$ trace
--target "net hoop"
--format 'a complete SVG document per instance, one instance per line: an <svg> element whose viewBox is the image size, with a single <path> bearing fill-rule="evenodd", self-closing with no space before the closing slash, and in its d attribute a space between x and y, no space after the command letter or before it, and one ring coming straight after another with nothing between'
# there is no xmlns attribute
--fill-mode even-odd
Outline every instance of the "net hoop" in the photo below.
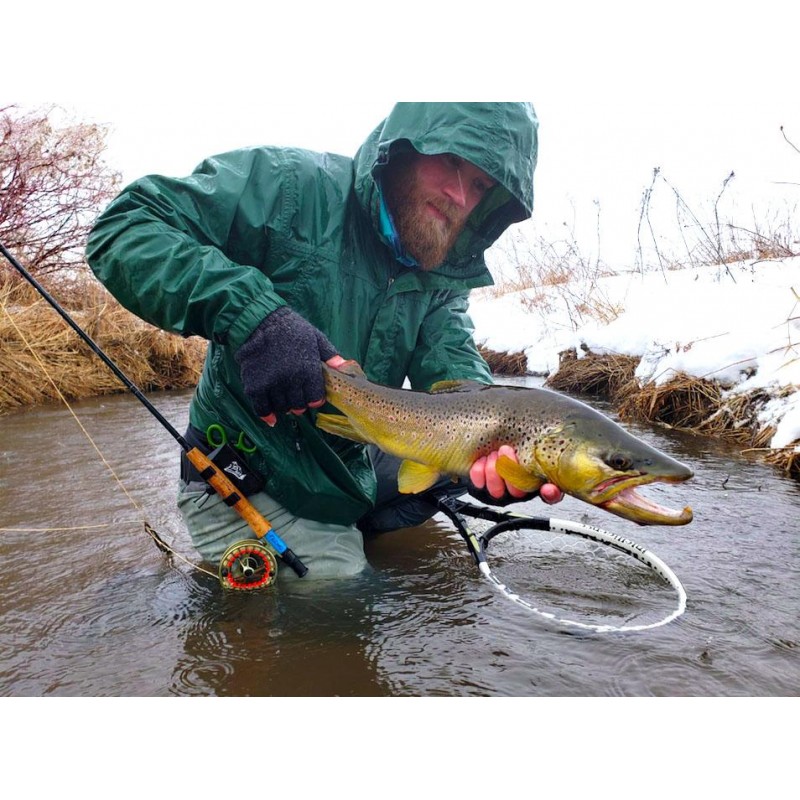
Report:
<svg viewBox="0 0 800 800"><path fill-rule="evenodd" d="M455 497L429 495L429 501L453 522L472 555L483 577L506 598L542 619L566 628L601 633L640 632L664 626L681 616L686 608L687 596L681 581L665 562L649 550L631 540L591 525L558 518L546 518L501 512L495 509L463 501ZM653 622L625 625L597 624L569 619L539 608L514 591L494 574L488 562L487 551L490 541L502 532L526 529L574 536L612 548L629 556L646 566L673 589L677 597L677 604L671 613ZM470 530L465 519L466 516L494 523L482 535Z"/></svg>
<svg viewBox="0 0 800 800"><path fill-rule="evenodd" d="M681 616L686 609L687 597L684 587L678 577L666 563L652 552L631 540L593 526L568 520L553 518L546 520L522 517L499 523L491 528L481 539L482 558L477 561L481 573L495 588L509 600L548 621L562 626L601 633L636 632L654 629L666 625ZM619 550L647 566L673 588L677 596L677 605L673 611L662 619L649 623L617 626L608 624L602 625L571 620L540 609L515 592L494 575L486 558L486 546L492 538L503 531L523 529L527 527L581 537Z"/></svg>

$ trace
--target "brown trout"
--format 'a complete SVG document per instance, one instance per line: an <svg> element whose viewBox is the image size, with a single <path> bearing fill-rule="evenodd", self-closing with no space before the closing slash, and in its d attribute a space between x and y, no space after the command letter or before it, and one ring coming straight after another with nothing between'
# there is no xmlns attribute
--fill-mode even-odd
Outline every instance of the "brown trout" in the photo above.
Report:
<svg viewBox="0 0 800 800"><path fill-rule="evenodd" d="M546 482L554 483L564 492L641 525L683 525L692 521L692 509L670 510L635 493L635 487L654 482L682 482L694 476L691 469L636 438L606 416L579 401L548 390L454 381L441 382L425 392L386 387L368 381L356 362L348 362L338 369L323 366L328 401L345 415L318 413L317 424L322 430L359 442L376 444L382 450L403 460L398 476L400 493L419 493L431 487L443 475L467 477L473 461L507 444L515 449L519 463L501 455L497 463L498 474L517 488L533 493Z"/></svg>

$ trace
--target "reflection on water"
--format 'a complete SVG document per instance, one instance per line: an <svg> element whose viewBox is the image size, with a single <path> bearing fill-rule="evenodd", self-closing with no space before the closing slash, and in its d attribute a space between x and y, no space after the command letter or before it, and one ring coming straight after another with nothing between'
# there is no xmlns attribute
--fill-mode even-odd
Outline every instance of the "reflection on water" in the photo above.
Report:
<svg viewBox="0 0 800 800"><path fill-rule="evenodd" d="M68 412L57 405L0 418L0 547L3 569L0 575L0 695L733 695L796 695L800 693L800 488L763 465L744 460L731 449L672 432L639 428L633 431L696 468L696 479L682 486L651 486L645 493L670 506L693 505L696 520L685 528L641 528L567 497L556 511L532 502L526 511L592 523L638 542L660 556L680 577L688 593L688 610L677 622L644 634L601 636L552 630L481 580L461 541L444 518L408 531L387 534L367 543L372 572L356 580L326 585L280 587L258 595L223 593L215 579L178 560L167 561L142 530L145 517L184 556L196 558L174 507L177 446L133 397L122 395L75 404L76 412L109 464L105 465ZM153 396L160 410L179 429L187 422L188 393ZM592 594L599 578L585 573L583 593Z"/></svg>

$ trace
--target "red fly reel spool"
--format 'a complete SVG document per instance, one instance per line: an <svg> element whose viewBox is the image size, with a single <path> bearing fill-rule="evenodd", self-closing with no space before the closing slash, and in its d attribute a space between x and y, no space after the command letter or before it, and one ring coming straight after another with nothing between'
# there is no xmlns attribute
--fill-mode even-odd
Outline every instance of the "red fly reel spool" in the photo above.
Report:
<svg viewBox="0 0 800 800"><path fill-rule="evenodd" d="M273 583L277 575L278 568L276 558L266 546L257 540L243 540L232 545L225 551L219 565L219 579L224 588L239 591L252 591L266 588Z"/></svg>

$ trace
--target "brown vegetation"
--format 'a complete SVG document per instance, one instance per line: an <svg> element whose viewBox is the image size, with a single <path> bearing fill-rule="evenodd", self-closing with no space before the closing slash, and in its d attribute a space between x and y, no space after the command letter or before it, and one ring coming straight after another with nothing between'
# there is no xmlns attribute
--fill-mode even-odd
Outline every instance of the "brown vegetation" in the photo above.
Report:
<svg viewBox="0 0 800 800"><path fill-rule="evenodd" d="M56 297L74 319L142 391L191 387L198 381L206 344L196 339L185 340L153 328L124 310L92 277L82 258L86 235L98 212L116 194L120 176L103 162L106 129L92 124L57 121L64 115L53 107L26 112L13 107L0 108L0 241ZM0 263L0 412L65 397L75 399L127 390L121 382L37 292L3 259Z"/></svg>
<svg viewBox="0 0 800 800"><path fill-rule="evenodd" d="M800 240L796 229L797 206L793 205L771 213L767 218L743 225L725 218L722 201L727 190L735 179L735 173L731 172L724 180L711 208L704 210L694 209L658 168L654 168L650 185L644 194L640 208L638 239L641 268L645 270L645 240L652 252L648 258L655 258L661 269L683 269L688 266L705 265L725 266L741 261L786 258L800 254ZM658 214L654 206L674 208L676 226L681 236L672 238L672 242L681 242L681 251L676 254L654 230L651 217ZM666 199L660 193L656 201L656 189L667 190Z"/></svg>
<svg viewBox="0 0 800 800"><path fill-rule="evenodd" d="M634 373L640 358L615 354L595 355L579 359L575 350L560 353L559 369L547 382L550 387L556 390L607 398L615 401L621 396L622 392L634 379Z"/></svg>
<svg viewBox="0 0 800 800"><path fill-rule="evenodd" d="M685 375L680 373L667 383L661 384L649 383L641 386L637 384L620 400L619 413L623 418L644 420L659 423L686 430L698 431L713 418L722 419L722 389L714 382ZM734 430L720 423L716 430L721 434Z"/></svg>
<svg viewBox="0 0 800 800"><path fill-rule="evenodd" d="M487 363L493 374L516 377L521 377L528 374L527 365L527 357L524 351L510 353L506 352L499 352L491 349L483 345L479 345L478 349L481 355Z"/></svg>
<svg viewBox="0 0 800 800"><path fill-rule="evenodd" d="M782 470L786 475L795 479L800 480L800 454L795 447L788 447L772 449L765 451L765 458L766 462L772 464Z"/></svg>
<svg viewBox="0 0 800 800"><path fill-rule="evenodd" d="M57 400L60 392L69 400L125 391L123 384L46 302L25 284L0 286L0 412ZM99 287L85 288L81 302L68 311L74 319L136 385L145 391L193 387L198 380L205 352L205 342L197 339L186 339L163 332L143 322L125 310Z"/></svg>
<svg viewBox="0 0 800 800"><path fill-rule="evenodd" d="M510 230L499 243L498 249L505 254L505 264L496 264L491 269L496 282L490 287L479 291L491 297L498 297L511 293L520 293L519 302L526 311L539 316L546 321L557 312L573 331L590 321L609 323L618 317L624 308L608 299L600 280L613 274L599 258L600 236L598 207L597 212L597 254L588 254L583 251L572 231L565 225L563 238L554 239L544 235L530 236L520 230Z"/></svg>

